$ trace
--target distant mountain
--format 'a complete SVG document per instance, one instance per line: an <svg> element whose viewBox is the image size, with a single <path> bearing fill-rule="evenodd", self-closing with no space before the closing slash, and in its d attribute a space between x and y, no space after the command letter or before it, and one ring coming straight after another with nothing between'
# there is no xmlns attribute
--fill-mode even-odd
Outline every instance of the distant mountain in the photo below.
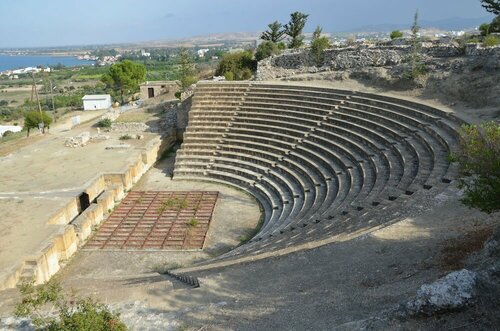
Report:
<svg viewBox="0 0 500 331"><path fill-rule="evenodd" d="M434 28L444 30L462 30L467 29L474 28L478 26L482 23L489 22L492 20L491 16L485 16L478 18L459 18L457 17L434 21L422 20L419 23L422 28ZM357 28L352 30L351 32L389 32L395 30L402 30L409 29L412 23L412 22L401 24L391 24L369 25Z"/></svg>

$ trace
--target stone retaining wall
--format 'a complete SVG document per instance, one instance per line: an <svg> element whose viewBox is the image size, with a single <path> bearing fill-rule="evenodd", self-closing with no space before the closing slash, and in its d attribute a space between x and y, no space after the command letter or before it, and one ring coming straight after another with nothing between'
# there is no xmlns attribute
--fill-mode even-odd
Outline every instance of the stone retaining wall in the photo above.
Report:
<svg viewBox="0 0 500 331"><path fill-rule="evenodd" d="M271 57L259 62L256 76L256 80L270 80L282 77L286 77L302 73L312 73L331 70L335 71L355 68L388 66L397 65L405 62L412 51L412 46L405 45L375 46L364 45L359 46L331 49L324 51L322 63L318 65L309 50L287 51L280 55ZM477 44L468 44L463 48L452 45L428 45L424 43L422 46L421 53L429 62L435 59L457 57L486 56L491 56L500 57L500 46L487 48L482 47Z"/></svg>
<svg viewBox="0 0 500 331"><path fill-rule="evenodd" d="M124 198L125 192L131 188L156 161L166 147L159 138L148 143L147 147L141 148L142 152L133 163L128 165L119 173L102 173L88 183L83 191L89 195L90 202L97 198L96 203L92 203L86 210L79 214L78 209L78 195L70 199L65 207L55 212L48 220L48 224L61 227L60 231L41 246L37 254L23 262L12 270L8 276L0 281L0 290L14 287L21 281L33 281L37 284L41 284L49 280L61 267L61 261L70 258L86 241L91 234L93 227L100 225L108 211L113 209L116 204Z"/></svg>

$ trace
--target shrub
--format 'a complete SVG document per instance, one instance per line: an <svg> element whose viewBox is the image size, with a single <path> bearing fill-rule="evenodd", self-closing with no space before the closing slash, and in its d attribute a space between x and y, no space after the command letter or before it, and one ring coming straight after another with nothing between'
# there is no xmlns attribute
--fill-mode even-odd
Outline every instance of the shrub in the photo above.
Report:
<svg viewBox="0 0 500 331"><path fill-rule="evenodd" d="M500 40L497 36L491 35L487 35L489 36L484 37L483 44L484 47L493 47L499 45L500 41Z"/></svg>
<svg viewBox="0 0 500 331"><path fill-rule="evenodd" d="M402 32L398 30L395 30L390 33L390 38L393 40L398 38L402 38L403 37L403 33Z"/></svg>
<svg viewBox="0 0 500 331"><path fill-rule="evenodd" d="M119 314L112 312L104 305L90 298L73 298L69 299L65 298L60 285L50 280L47 284L39 286L35 288L32 283L28 283L22 284L19 288L22 297L21 302L16 306L15 315L19 317L25 317L30 318L37 329L45 330L64 331L68 330L81 331L93 330L100 331L122 331L127 330L126 325L119 318ZM51 310L56 316L44 314L42 308L52 308Z"/></svg>
<svg viewBox="0 0 500 331"><path fill-rule="evenodd" d="M8 130L7 130L3 133L2 137L6 137L13 134L15 132Z"/></svg>
<svg viewBox="0 0 500 331"><path fill-rule="evenodd" d="M464 177L460 180L460 187L464 189L465 197L461 200L467 207L476 208L488 213L500 210L500 125L494 122L488 122L480 125L463 125L460 134L460 151L451 157L458 162L460 166L461 173Z"/></svg>
<svg viewBox="0 0 500 331"><path fill-rule="evenodd" d="M223 59L220 62L216 71L216 76L224 76L228 80L243 80L250 79L253 73L256 69L256 62L253 58L253 54L249 51L243 51L224 55Z"/></svg>
<svg viewBox="0 0 500 331"><path fill-rule="evenodd" d="M182 92L181 91L177 91L178 92L175 92L174 96L176 97L174 98L181 99Z"/></svg>
<svg viewBox="0 0 500 331"><path fill-rule="evenodd" d="M111 119L107 118L105 119L103 119L98 122L97 123L97 127L104 128L110 128L112 124L112 123Z"/></svg>
<svg viewBox="0 0 500 331"><path fill-rule="evenodd" d="M271 41L266 41L262 43L258 46L258 47L255 54L255 60L260 61L273 55L279 54L280 50L277 44Z"/></svg>
<svg viewBox="0 0 500 331"><path fill-rule="evenodd" d="M133 139L133 137L131 135L127 134L125 135L123 135L119 137L119 140L126 140Z"/></svg>
<svg viewBox="0 0 500 331"><path fill-rule="evenodd" d="M234 76L233 72L229 71L229 72L224 73L225 80L229 81L233 81L234 80Z"/></svg>

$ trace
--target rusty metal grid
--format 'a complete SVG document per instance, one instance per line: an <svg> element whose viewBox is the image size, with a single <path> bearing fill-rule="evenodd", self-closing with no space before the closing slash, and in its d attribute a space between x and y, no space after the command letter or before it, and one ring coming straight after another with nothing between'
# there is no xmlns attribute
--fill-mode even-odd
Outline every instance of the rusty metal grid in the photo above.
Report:
<svg viewBox="0 0 500 331"><path fill-rule="evenodd" d="M185 192L147 191L134 191L129 193L121 203L111 214L84 247L87 249L130 250L186 250L203 248L207 233L218 196L218 192L203 192L199 191Z"/></svg>

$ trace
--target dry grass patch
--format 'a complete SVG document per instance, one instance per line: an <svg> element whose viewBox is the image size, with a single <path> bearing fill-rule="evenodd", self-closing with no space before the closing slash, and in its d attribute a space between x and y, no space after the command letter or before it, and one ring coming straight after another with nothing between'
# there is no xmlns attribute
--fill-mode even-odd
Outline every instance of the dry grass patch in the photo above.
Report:
<svg viewBox="0 0 500 331"><path fill-rule="evenodd" d="M151 115L143 112L128 112L120 115L115 122L120 123L135 123L139 122L140 123L144 123L148 121L151 117Z"/></svg>
<svg viewBox="0 0 500 331"><path fill-rule="evenodd" d="M493 229L489 227L487 228L481 228L456 238L448 240L444 245L439 258L439 265L442 270L447 272L461 269L465 266L465 262L469 255L482 249L485 242L493 233Z"/></svg>

